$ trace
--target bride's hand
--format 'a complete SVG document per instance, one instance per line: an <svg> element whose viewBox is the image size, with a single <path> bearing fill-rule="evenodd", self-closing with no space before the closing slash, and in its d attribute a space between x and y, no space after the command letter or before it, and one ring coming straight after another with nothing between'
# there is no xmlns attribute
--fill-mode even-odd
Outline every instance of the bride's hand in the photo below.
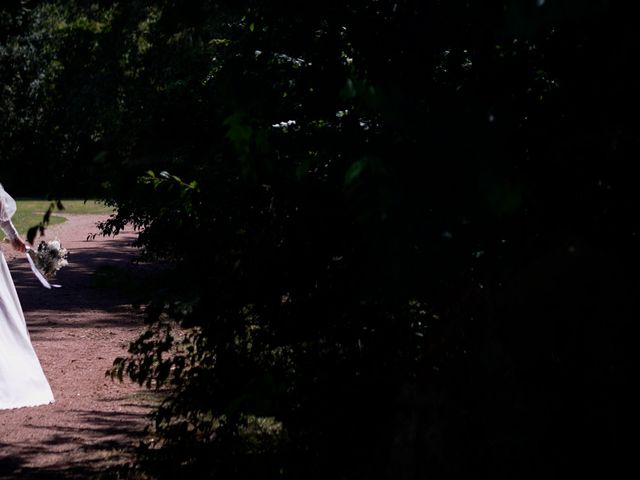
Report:
<svg viewBox="0 0 640 480"><path fill-rule="evenodd" d="M27 246L25 242L19 237L15 237L11 242L12 245L14 249L18 251L23 253L27 251Z"/></svg>

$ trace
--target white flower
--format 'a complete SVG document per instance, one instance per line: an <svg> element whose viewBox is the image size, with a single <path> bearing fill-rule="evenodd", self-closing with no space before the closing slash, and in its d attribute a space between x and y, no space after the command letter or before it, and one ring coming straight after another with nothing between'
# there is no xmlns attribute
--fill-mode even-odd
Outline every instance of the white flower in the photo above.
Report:
<svg viewBox="0 0 640 480"><path fill-rule="evenodd" d="M37 250L30 249L29 253L33 260L33 261L37 268L45 277L50 279L54 277L58 270L69 264L66 258L68 253L67 249L62 246L59 240L51 240L53 241L46 242L42 241L37 248Z"/></svg>

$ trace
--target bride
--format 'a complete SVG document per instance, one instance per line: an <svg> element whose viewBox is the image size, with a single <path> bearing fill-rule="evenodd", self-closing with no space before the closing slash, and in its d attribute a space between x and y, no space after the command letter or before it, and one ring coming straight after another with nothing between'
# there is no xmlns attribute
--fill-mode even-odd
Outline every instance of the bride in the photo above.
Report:
<svg viewBox="0 0 640 480"><path fill-rule="evenodd" d="M48 404L54 401L53 395L31 343L20 302L3 254L0 250L0 409L7 409ZM27 247L16 230L11 220L16 208L16 204L0 184L0 227L5 233L13 247L20 252L25 252Z"/></svg>

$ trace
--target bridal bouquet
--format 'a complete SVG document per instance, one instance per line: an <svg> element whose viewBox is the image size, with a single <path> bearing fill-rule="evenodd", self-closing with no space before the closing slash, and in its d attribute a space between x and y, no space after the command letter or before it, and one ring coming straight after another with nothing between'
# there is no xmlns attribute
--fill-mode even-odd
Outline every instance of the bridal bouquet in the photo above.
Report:
<svg viewBox="0 0 640 480"><path fill-rule="evenodd" d="M52 279L61 268L68 265L67 256L68 252L67 249L62 246L58 240L52 240L47 242L41 241L41 242L36 249L29 249L28 253L36 267L43 275L46 279Z"/></svg>

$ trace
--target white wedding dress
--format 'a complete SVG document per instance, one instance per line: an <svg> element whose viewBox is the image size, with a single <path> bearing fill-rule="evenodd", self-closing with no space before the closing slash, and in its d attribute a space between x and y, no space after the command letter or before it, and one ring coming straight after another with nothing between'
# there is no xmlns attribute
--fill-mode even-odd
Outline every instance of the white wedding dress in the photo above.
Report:
<svg viewBox="0 0 640 480"><path fill-rule="evenodd" d="M54 401L52 392L31 343L20 302L3 254L0 251L0 409L7 409L48 404ZM0 227L10 239L15 237L17 233L11 219L16 209L16 204L0 185Z"/></svg>

